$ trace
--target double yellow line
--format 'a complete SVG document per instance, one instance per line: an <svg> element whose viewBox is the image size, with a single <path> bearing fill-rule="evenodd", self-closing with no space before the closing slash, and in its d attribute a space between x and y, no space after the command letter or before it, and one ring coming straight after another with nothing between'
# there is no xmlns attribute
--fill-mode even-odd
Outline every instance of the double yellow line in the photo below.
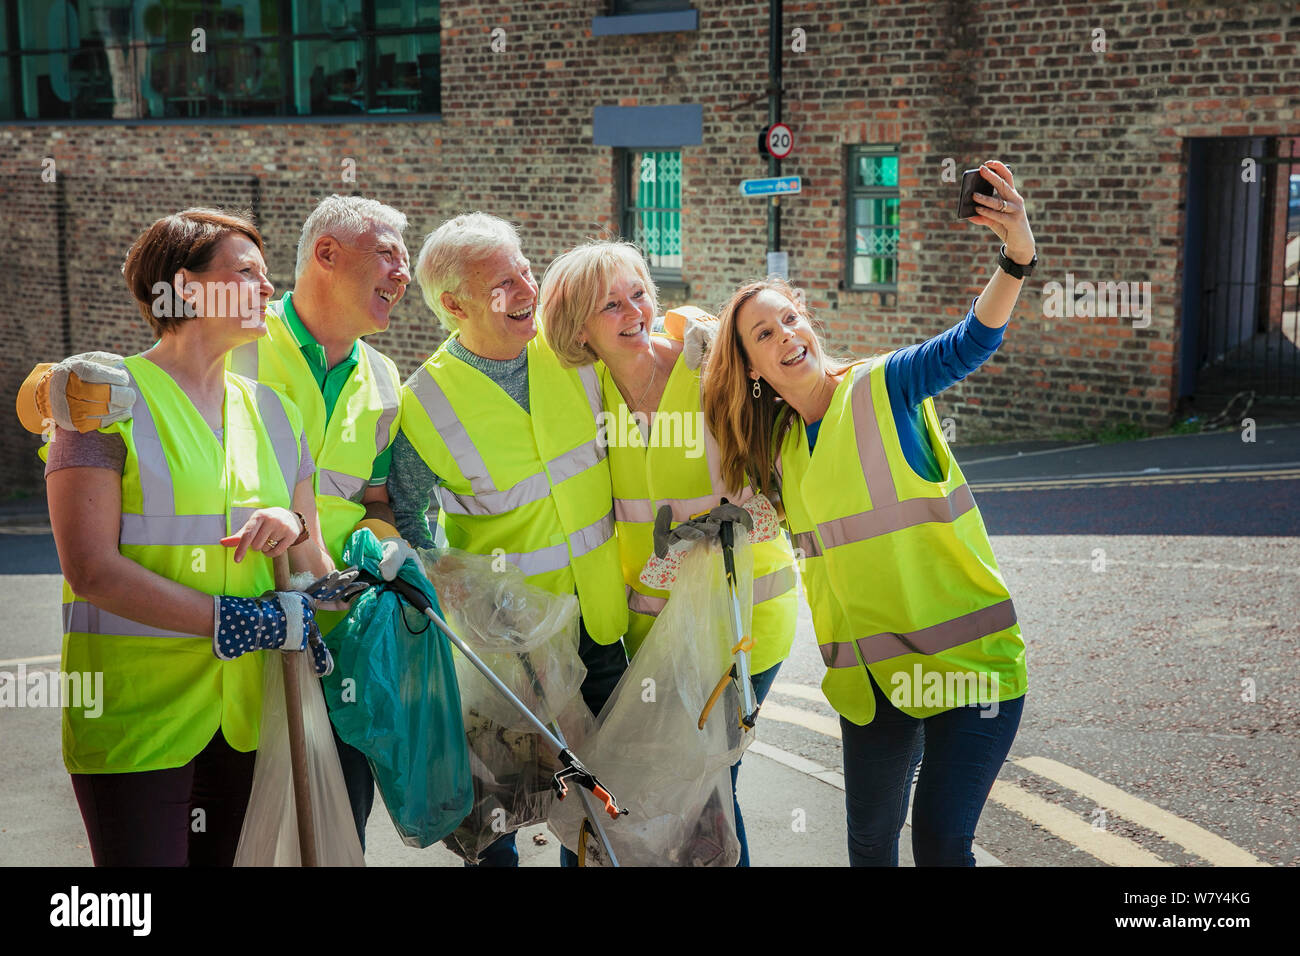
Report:
<svg viewBox="0 0 1300 956"><path fill-rule="evenodd" d="M1203 483L1216 483L1229 481L1300 480L1300 468L1249 471L1214 471L1175 473L1157 473L1123 476L1106 476L1087 478L1075 478L978 483L971 483L972 490L982 493L995 492L1102 487L1119 487Z"/></svg>

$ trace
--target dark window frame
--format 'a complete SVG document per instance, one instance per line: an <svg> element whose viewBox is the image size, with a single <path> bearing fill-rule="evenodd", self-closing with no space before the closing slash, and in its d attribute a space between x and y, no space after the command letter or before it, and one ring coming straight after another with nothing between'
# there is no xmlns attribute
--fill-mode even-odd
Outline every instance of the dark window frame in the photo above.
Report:
<svg viewBox="0 0 1300 956"><path fill-rule="evenodd" d="M84 44L77 48L13 49L19 43L18 5L6 4L3 13L9 46L0 51L0 67L9 79L14 117L0 117L0 125L160 124L300 122L377 122L439 119L441 115L441 43L433 67L434 77L427 107L423 101L424 83L411 111L376 111L380 90L376 89L377 42L388 37L441 37L441 6L437 27L375 27L375 0L361 0L361 15L368 28L291 33L294 0L276 0L277 21L286 27L277 34L215 38L222 42L254 45L273 44L278 47L279 92L273 112L228 113L216 110L221 103L239 101L236 91L217 89L212 79L218 68L216 57L207 63L201 76L205 77L205 112L192 115L145 115L125 117L107 117L87 112L77 116L76 101L68 103L70 116L26 116L24 110L23 57L60 55L68 59L67 69L72 72L72 58L95 48ZM295 77L292 64L294 43L333 40L348 39L361 44L361 58L365 65L364 108L358 112L299 112L295 112ZM190 50L190 39L142 43L149 53ZM195 24L211 30L212 18L222 12L222 0L207 0L202 12L206 22ZM179 95L175 91L162 95L165 105Z"/></svg>
<svg viewBox="0 0 1300 956"><path fill-rule="evenodd" d="M901 180L901 157L900 144L852 144L845 147L844 171L845 181L844 251L845 255L843 281L845 290L896 294L898 290L897 280L899 255L897 245L893 257L895 261L895 281L891 283L858 283L854 281L854 260L857 256L855 228L857 224L855 199L899 199L901 221L901 187L897 186L861 186L856 184L856 172L857 160L862 156L895 158L899 160ZM901 222L896 228L901 237Z"/></svg>
<svg viewBox="0 0 1300 956"><path fill-rule="evenodd" d="M633 164L639 166L640 157L647 152L660 153L677 152L680 164L684 166L684 153L682 147L615 147L617 203L616 215L621 237L635 244L637 215L646 212L677 212L679 229L685 224L681 205L673 209L669 207L647 207L628 204L634 174L639 181L639 171L634 173ZM650 264L650 253L642 248L652 278L657 285L679 285L684 282L682 267L670 268ZM682 194L682 172L679 172L679 202Z"/></svg>

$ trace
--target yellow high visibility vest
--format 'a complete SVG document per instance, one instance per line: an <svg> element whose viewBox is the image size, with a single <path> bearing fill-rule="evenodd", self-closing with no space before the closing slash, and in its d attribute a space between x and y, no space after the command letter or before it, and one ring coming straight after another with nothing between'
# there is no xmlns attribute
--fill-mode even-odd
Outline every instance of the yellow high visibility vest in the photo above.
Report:
<svg viewBox="0 0 1300 956"><path fill-rule="evenodd" d="M604 449L597 442L596 417L600 411L599 385L593 368L565 369L539 335L527 345L529 413L486 375L449 353L445 342L404 385L402 391L402 427L412 445L439 480L440 522L449 546L477 554L499 554L522 569L529 582L556 594L577 594L586 631L600 645L617 642L627 627L627 610L616 541L609 468Z"/></svg>
<svg viewBox="0 0 1300 956"><path fill-rule="evenodd" d="M219 539L234 532L260 507L289 507L300 458L301 416L277 391L226 371L224 447L169 374L138 354L124 360L137 396L131 419L100 430L121 435L127 451L122 477L122 509L119 549L124 556L167 578L209 594L255 597L273 587L272 562L263 555L250 552L239 565ZM250 652L228 663L214 657L211 634L186 634L154 628L108 612L76 596L65 579L63 591L63 671L103 673L102 713L91 718L82 707L63 707L63 760L71 773L131 772L181 767L195 757L219 729L233 750L245 752L258 748L265 652Z"/></svg>
<svg viewBox="0 0 1300 956"><path fill-rule="evenodd" d="M360 339L358 363L341 392L328 421L322 393L285 318L283 299L271 303L266 311L267 335L232 351L228 365L234 372L281 389L302 412L308 447L316 465L315 496L323 540L333 560L341 566L342 550L355 526L366 514L361 499L369 483L376 457L391 445L400 425L400 377L393 361Z"/></svg>
<svg viewBox="0 0 1300 956"><path fill-rule="evenodd" d="M658 410L651 420L649 447L605 364L597 363L606 415L604 429L613 483L617 536L628 596L629 624L625 641L630 655L636 653L666 602L669 593L643 585L638 576L653 552L653 523L660 505L671 505L674 524L717 506L723 496L738 504L750 496L728 490L719 475L717 445L701 414L700 370L691 370L679 353L668 379ZM794 640L797 612L796 578L791 545L783 534L774 540L753 545L754 569L751 672L757 674L785 660Z"/></svg>
<svg viewBox="0 0 1300 956"><path fill-rule="evenodd" d="M914 717L925 717L962 705L1014 699L1026 691L1025 649L1013 606L971 491L943 438L932 400L923 402L923 417L943 478L937 483L919 477L903 455L885 381L885 357L852 368L836 388L811 457L802 421L796 421L781 448L782 495L797 557L804 557L803 581L826 671L822 687L830 704L846 719L863 726L874 718L875 706L868 671L896 707Z"/></svg>

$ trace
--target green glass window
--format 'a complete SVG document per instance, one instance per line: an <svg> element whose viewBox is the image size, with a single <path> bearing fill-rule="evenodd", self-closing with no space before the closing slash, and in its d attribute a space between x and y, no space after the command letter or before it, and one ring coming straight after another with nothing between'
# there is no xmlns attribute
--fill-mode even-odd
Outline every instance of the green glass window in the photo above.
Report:
<svg viewBox="0 0 1300 956"><path fill-rule="evenodd" d="M847 239L846 260L847 266L846 285L856 289L895 290L897 281L897 257L899 238L899 158L893 147L849 147L846 175L847 187L846 217Z"/></svg>
<svg viewBox="0 0 1300 956"><path fill-rule="evenodd" d="M677 278L681 276L681 216L682 156L680 150L647 151L623 150L621 163L620 216L622 235L637 245L646 257L654 277Z"/></svg>
<svg viewBox="0 0 1300 956"><path fill-rule="evenodd" d="M0 84L0 120L149 119L282 116L336 114L437 113L440 108L440 3L436 0L152 0L147 4L136 0L15 0L6 4L0 26L0 59L6 81Z"/></svg>

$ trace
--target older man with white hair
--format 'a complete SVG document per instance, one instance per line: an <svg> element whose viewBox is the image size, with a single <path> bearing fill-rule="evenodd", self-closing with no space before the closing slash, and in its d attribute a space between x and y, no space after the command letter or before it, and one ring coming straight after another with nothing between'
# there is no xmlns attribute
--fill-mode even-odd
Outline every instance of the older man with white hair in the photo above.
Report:
<svg viewBox="0 0 1300 956"><path fill-rule="evenodd" d="M524 572L529 582L557 594L576 594L581 611L579 653L588 671L581 693L593 713L598 713L628 665L621 638L627 628L627 606L614 528L611 478L604 448L596 437L601 395L593 368L565 369L537 331L537 285L514 228L497 217L475 212L448 220L425 239L415 272L425 300L451 336L402 387L402 429L395 442L389 488L398 529L410 544L425 548L435 545L426 514L440 504L438 523L449 546L480 554L502 554ZM484 866L518 865L513 832L493 843L483 859ZM572 854L562 851L562 862L573 863Z"/></svg>
<svg viewBox="0 0 1300 956"><path fill-rule="evenodd" d="M344 546L356 526L370 527L385 545L385 567L394 571L411 551L394 528L386 488L392 442L400 424L400 376L394 363L361 338L387 329L392 311L410 283L409 255L402 237L407 217L391 206L364 197L331 195L320 202L304 222L298 245L294 289L266 308L267 334L231 352L230 370L283 390L304 415L304 437L316 466L316 501L324 543L337 566ZM19 398L19 414L26 422L51 417L59 426L86 432L129 416L130 405L108 384L119 370L65 359L63 374L32 375ZM366 822L373 804L374 780L364 755L335 736L357 832L364 848ZM343 612L319 611L315 618L325 636L342 618ZM50 402L51 381L59 393Z"/></svg>

